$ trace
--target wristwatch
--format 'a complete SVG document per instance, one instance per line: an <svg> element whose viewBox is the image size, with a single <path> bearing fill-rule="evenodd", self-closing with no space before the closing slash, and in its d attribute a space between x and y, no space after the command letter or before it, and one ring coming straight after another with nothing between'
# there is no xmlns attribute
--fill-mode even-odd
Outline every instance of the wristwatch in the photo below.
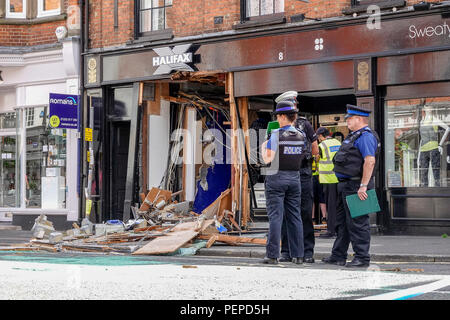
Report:
<svg viewBox="0 0 450 320"><path fill-rule="evenodd" d="M369 185L365 184L360 184L360 187L367 187Z"/></svg>

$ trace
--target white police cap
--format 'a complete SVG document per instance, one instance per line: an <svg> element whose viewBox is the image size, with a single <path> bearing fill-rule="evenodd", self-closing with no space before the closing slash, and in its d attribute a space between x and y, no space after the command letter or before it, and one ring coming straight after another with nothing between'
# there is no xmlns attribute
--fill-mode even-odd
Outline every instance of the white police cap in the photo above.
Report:
<svg viewBox="0 0 450 320"><path fill-rule="evenodd" d="M279 103L280 101L292 99L296 98L298 95L299 94L295 91L287 91L278 96L275 100L276 103Z"/></svg>

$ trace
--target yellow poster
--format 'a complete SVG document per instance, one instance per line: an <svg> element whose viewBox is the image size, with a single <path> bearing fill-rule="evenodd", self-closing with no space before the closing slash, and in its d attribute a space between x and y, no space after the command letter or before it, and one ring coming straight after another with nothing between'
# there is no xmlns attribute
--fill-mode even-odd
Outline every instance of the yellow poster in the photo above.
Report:
<svg viewBox="0 0 450 320"><path fill-rule="evenodd" d="M89 216L91 212L92 206L92 200L88 200L90 199L86 200L86 215Z"/></svg>
<svg viewBox="0 0 450 320"><path fill-rule="evenodd" d="M92 142L93 140L93 130L90 128L85 128L85 141Z"/></svg>

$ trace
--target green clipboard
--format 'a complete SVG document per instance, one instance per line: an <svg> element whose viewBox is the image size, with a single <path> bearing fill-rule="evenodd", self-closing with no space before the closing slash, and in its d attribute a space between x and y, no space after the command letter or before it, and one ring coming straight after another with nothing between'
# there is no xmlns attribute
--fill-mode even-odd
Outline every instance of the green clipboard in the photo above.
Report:
<svg viewBox="0 0 450 320"><path fill-rule="evenodd" d="M272 131L279 128L279 122L277 121L272 121L268 123L267 131L267 135L269 135L271 132Z"/></svg>
<svg viewBox="0 0 450 320"><path fill-rule="evenodd" d="M381 211L375 189L372 189L367 191L368 198L364 201L359 199L358 194L353 194L346 197L346 201L349 209L351 217L354 218L364 215Z"/></svg>

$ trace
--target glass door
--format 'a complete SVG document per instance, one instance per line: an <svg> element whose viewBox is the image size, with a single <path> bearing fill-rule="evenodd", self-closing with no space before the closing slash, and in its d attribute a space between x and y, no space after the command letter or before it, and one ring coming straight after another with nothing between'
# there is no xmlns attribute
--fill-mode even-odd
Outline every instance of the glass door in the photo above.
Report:
<svg viewBox="0 0 450 320"><path fill-rule="evenodd" d="M16 116L15 112L9 112L0 114L0 208L15 208L19 206L19 187L18 172L19 164L17 154L18 139L16 133ZM12 215L6 212L0 212L0 221L12 221Z"/></svg>
<svg viewBox="0 0 450 320"><path fill-rule="evenodd" d="M1 156L0 161L0 208L13 208L18 206L17 187L17 166L18 164L16 156L17 139L15 134L5 134L0 132L0 152Z"/></svg>

